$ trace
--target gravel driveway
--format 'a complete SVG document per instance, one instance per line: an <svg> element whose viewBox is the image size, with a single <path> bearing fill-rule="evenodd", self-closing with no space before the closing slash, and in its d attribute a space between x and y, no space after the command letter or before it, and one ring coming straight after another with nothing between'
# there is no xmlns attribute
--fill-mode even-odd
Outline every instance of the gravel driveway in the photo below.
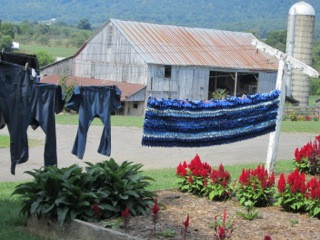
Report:
<svg viewBox="0 0 320 240"><path fill-rule="evenodd" d="M203 161L207 161L210 165L217 165L221 163L225 165L230 165L238 163L244 163L261 162L265 161L266 157L269 135L267 135L244 141L225 145L200 148L154 148L141 146L142 129L134 127L112 127L112 157L119 163L125 160L144 164L144 169L148 169L176 167L179 162L192 159L197 152ZM58 163L61 168L76 163L84 166L83 162L98 162L102 160L108 159L108 157L98 154L97 150L102 132L102 126L91 126L89 130L85 155L82 161L70 153L76 134L77 126L73 125L57 125L58 153ZM40 128L34 131L30 128L28 134L29 138L36 139L41 141L41 145L30 148L30 157L28 162L17 166L16 175L12 176L10 173L10 156L9 148L0 149L0 182L7 181L19 181L30 177L22 172L41 167L43 163L44 140L45 136ZM281 133L280 143L278 155L278 160L285 160L292 159L295 148L300 147L316 136L316 134L306 133ZM0 133L8 135L7 129L2 129Z"/></svg>

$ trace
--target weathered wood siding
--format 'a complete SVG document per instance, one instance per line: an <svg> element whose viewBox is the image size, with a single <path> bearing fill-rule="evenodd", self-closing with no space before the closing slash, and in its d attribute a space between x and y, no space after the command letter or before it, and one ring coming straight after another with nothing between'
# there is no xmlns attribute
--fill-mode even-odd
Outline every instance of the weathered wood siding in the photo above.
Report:
<svg viewBox="0 0 320 240"><path fill-rule="evenodd" d="M127 98L126 101L126 102L133 101L145 101L146 97L146 88L143 89L137 92L133 95Z"/></svg>
<svg viewBox="0 0 320 240"><path fill-rule="evenodd" d="M276 72L272 73L265 73L261 72L260 74L259 72L259 77L257 93L266 93L271 91L275 89L276 83L277 74Z"/></svg>
<svg viewBox="0 0 320 240"><path fill-rule="evenodd" d="M74 74L73 67L73 58L71 57L53 64L50 66L46 67L42 70L40 70L41 77L48 75L62 75L71 76Z"/></svg>
<svg viewBox="0 0 320 240"><path fill-rule="evenodd" d="M90 77L98 79L102 79L132 83L147 84L147 79L148 67L142 58L130 44L124 36L109 22L92 38L75 58L75 76ZM112 31L109 29L112 28Z"/></svg>
<svg viewBox="0 0 320 240"><path fill-rule="evenodd" d="M130 102L130 101L125 103L124 110L123 114L125 115L136 116L140 116L144 115L145 107L145 102L143 101L134 101Z"/></svg>
<svg viewBox="0 0 320 240"><path fill-rule="evenodd" d="M159 97L170 98L178 98L183 99L187 98L192 99L201 99L206 100L208 95L209 73L209 69L204 68L192 67L180 67L172 66L171 78L164 78L164 65L149 65L149 72L147 89L148 95Z"/></svg>

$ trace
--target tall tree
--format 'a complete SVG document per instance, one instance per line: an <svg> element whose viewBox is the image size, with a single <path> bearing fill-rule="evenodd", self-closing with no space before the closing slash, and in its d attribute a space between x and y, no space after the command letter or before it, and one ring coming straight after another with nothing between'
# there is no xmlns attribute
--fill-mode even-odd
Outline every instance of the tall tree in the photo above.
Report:
<svg viewBox="0 0 320 240"><path fill-rule="evenodd" d="M78 24L77 27L77 28L87 30L91 30L91 28L92 30L91 25L88 19L81 19Z"/></svg>

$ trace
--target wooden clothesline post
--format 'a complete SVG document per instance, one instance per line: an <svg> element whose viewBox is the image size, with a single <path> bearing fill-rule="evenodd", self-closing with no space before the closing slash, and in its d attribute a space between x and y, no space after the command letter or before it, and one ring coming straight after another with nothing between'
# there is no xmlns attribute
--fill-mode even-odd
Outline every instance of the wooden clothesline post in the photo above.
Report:
<svg viewBox="0 0 320 240"><path fill-rule="evenodd" d="M276 57L279 61L277 80L276 85L276 89L281 91L279 106L276 123L276 130L270 134L268 146L268 150L266 162L266 168L269 173L274 172L279 142L281 125L285 100L286 93L284 76L288 75L287 74L288 67L291 67L293 69L297 69L309 76L318 78L320 74L316 70L300 61L276 49L271 47L264 43L256 39L254 39L251 44L261 51L271 56Z"/></svg>

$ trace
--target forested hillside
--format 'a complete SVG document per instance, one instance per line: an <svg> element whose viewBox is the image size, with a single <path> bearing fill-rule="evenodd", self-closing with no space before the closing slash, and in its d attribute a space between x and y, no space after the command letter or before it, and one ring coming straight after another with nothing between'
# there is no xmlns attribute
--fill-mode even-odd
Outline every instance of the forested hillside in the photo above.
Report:
<svg viewBox="0 0 320 240"><path fill-rule="evenodd" d="M0 0L0 18L4 21L15 21L32 20L37 21L46 20L53 18L72 24L78 23L80 19L87 18L91 24L98 25L110 18L161 23L168 24L223 29L242 31L249 30L257 32L262 37L272 30L286 29L287 15L289 9L291 5L299 1L293 0L183 0L88 0L30 0L26 1L16 0ZM318 13L317 20L317 37L320 37L320 0L305 0L309 3L312 4Z"/></svg>

